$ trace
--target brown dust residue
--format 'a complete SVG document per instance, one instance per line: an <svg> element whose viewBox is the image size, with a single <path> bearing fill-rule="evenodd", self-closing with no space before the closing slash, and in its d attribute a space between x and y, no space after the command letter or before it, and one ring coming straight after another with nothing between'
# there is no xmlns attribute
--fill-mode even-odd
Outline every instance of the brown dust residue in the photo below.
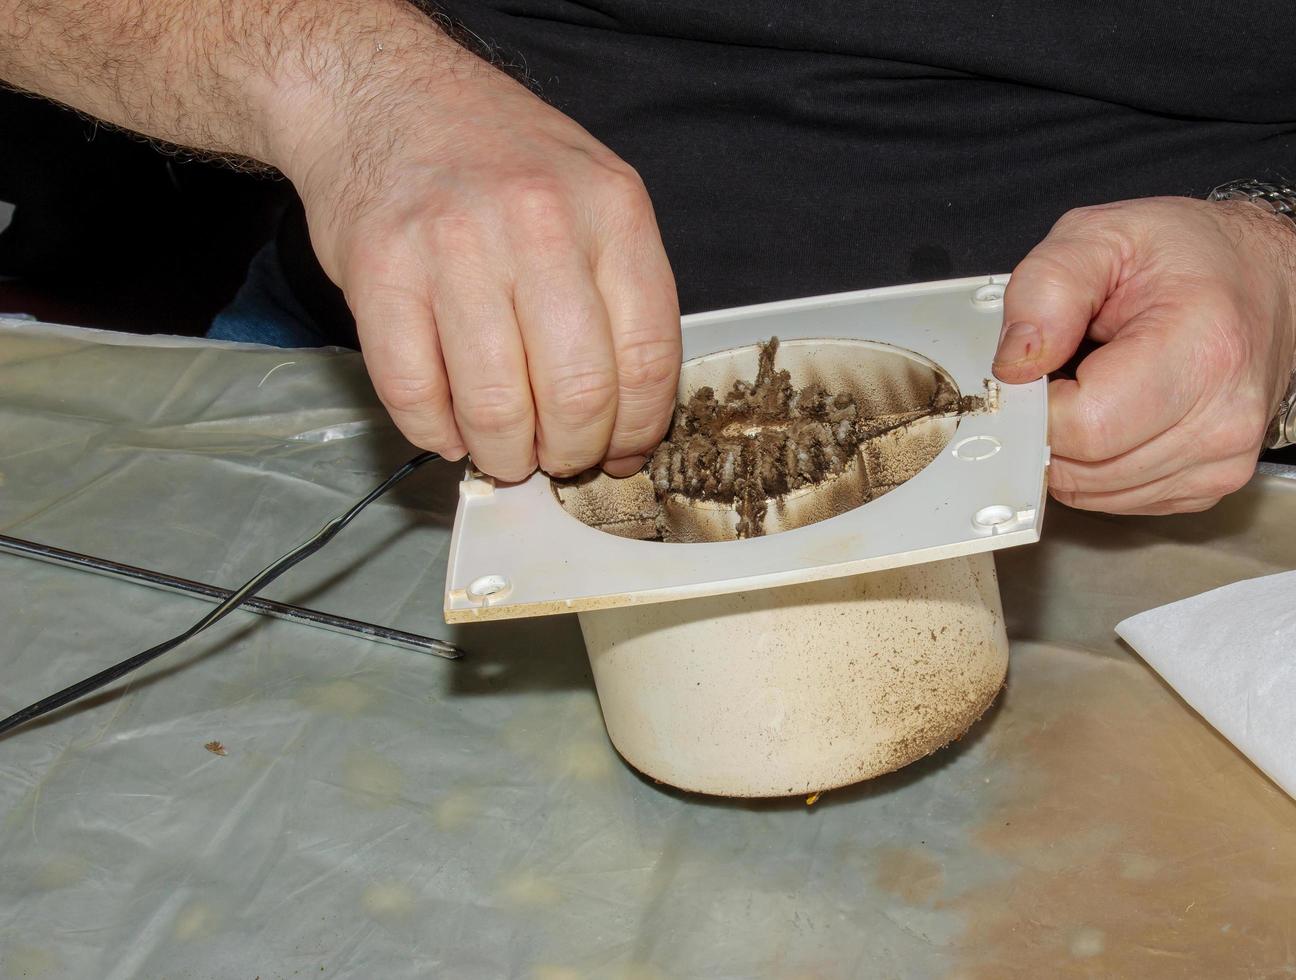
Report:
<svg viewBox="0 0 1296 980"><path fill-rule="evenodd" d="M861 411L854 394L840 391L833 393L814 383L795 389L788 370L776 368L779 339L774 337L760 347L757 376L754 381L737 380L721 399L711 387L702 387L677 408L670 433L648 462L647 469L659 502L674 493L693 500L709 500L733 505L738 515L737 538L761 536L769 503L799 489L819 484L842 474L863 445L924 418L972 410L984 400L963 398L942 378L928 404L903 413L872 416Z"/></svg>
<svg viewBox="0 0 1296 980"><path fill-rule="evenodd" d="M757 362L750 381L731 358L726 366L696 364L699 384L689 383L690 361L681 376L686 392L676 410L671 430L641 471L618 480L594 470L572 478L552 479L552 489L561 506L577 520L600 531L635 540L675 543L732 541L790 531L847 513L901 486L938 457L965 415L997 411L997 388L987 382L984 394L962 396L948 374L905 354L833 341L795 343L782 368L776 363L782 349L777 337L754 348ZM733 352L749 358L753 347Z"/></svg>
<svg viewBox="0 0 1296 980"><path fill-rule="evenodd" d="M1062 672L1049 659L1075 657L1063 650L1040 647L1017 651L1008 702L989 734L991 756L1003 760L1006 802L976 833L974 841L1001 862L1002 877L948 902L967 917L963 961L953 975L962 978L1069 976L1162 978L1288 975L1296 970L1296 806L1137 663L1106 660Z"/></svg>
<svg viewBox="0 0 1296 980"><path fill-rule="evenodd" d="M911 905L926 906L942 893L945 882L943 869L933 855L920 849L907 847L885 847L876 849L872 855L875 884L882 890Z"/></svg>

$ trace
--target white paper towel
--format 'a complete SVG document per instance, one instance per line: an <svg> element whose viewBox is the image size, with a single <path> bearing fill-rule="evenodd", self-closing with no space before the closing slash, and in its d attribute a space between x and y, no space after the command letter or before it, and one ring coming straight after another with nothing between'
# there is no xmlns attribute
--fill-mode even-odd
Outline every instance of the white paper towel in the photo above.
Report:
<svg viewBox="0 0 1296 980"><path fill-rule="evenodd" d="M1296 799L1296 570L1239 582L1133 616L1117 625L1116 631L1202 716L1292 797Z"/></svg>

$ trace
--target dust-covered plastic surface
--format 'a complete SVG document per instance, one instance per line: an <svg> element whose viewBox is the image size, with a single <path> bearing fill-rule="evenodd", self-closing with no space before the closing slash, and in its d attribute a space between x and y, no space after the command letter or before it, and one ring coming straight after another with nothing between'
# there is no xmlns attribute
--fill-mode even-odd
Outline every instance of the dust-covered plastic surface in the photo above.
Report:
<svg viewBox="0 0 1296 980"><path fill-rule="evenodd" d="M1296 971L1296 806L1176 698L1111 632L1125 616L1229 582L1296 566L1296 482L1263 476L1207 516L1124 520L1052 509L1043 544L998 556L1013 653L1007 693L962 742L900 772L806 805L700 799L655 787L622 764L606 741L575 620L564 617L452 628L439 614L458 467L420 471L269 592L273 597L460 641L471 657L456 663L241 613L109 692L0 740L0 977L214 977L695 978L1273 976ZM159 343L8 322L0 326L0 529L14 535L227 586L239 583L346 507L410 454L373 399L356 354ZM211 607L201 602L63 568L0 556L0 713L6 713L177 632Z"/></svg>

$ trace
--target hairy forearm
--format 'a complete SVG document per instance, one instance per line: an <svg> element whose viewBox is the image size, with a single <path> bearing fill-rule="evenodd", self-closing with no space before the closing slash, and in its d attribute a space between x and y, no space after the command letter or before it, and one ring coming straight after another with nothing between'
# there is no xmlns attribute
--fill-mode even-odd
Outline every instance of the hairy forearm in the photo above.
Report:
<svg viewBox="0 0 1296 980"><path fill-rule="evenodd" d="M156 139L210 153L248 158L286 170L298 143L312 126L344 125L392 75L401 73L433 83L439 75L450 77L473 58L405 0L0 0L0 79L13 86L65 104L100 119Z"/></svg>

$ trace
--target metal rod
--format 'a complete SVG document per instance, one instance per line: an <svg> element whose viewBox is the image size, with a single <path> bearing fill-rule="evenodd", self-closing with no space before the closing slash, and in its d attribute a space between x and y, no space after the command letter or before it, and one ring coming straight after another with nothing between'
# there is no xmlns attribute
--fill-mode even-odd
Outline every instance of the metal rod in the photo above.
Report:
<svg viewBox="0 0 1296 980"><path fill-rule="evenodd" d="M230 590L146 569L0 534L0 552L103 575L141 584L155 589L192 596L216 603L223 601L232 594ZM334 632L361 637L391 646L456 660L464 654L462 649L448 642L392 628L325 613L312 609L253 596L238 607L255 613Z"/></svg>

